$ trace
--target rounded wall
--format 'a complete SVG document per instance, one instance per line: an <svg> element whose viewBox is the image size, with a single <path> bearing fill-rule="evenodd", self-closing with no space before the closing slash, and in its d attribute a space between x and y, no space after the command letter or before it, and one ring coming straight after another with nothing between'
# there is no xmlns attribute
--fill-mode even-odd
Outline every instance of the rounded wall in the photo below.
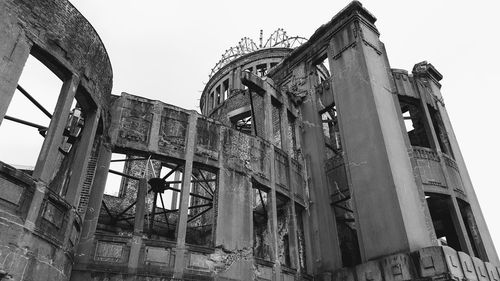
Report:
<svg viewBox="0 0 500 281"><path fill-rule="evenodd" d="M63 81L54 112L50 113L50 126L42 128L44 140L34 171L16 169L0 161L0 278L12 278L16 280L69 280L75 248L79 241L82 225L82 214L76 211L84 180L90 169L87 165L95 139L106 131L109 123L108 112L112 86L112 69L106 50L98 35L91 25L70 2L63 0L43 0L39 1L17 0L0 1L0 56L2 60L0 66L0 126L8 118L6 114L26 62L30 54L42 63ZM75 116L70 110L75 99L85 121L76 129L68 120ZM61 146L70 143L68 134L73 134L73 127L77 130L71 148L61 153Z"/></svg>
<svg viewBox="0 0 500 281"><path fill-rule="evenodd" d="M249 105L249 101L246 101L241 104L241 99L233 99L232 97L245 90L246 88L241 82L240 71L248 71L261 77L265 77L267 73L273 67L282 61L293 49L287 48L269 48L259 50L242 56L232 61L223 67L210 78L203 91L200 101L200 106L202 114L224 122L226 116L227 110L221 110L222 107L238 108Z"/></svg>

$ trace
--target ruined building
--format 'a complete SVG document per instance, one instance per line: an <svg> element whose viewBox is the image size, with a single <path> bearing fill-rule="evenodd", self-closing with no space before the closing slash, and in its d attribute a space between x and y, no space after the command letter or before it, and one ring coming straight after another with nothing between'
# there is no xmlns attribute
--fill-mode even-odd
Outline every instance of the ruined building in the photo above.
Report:
<svg viewBox="0 0 500 281"><path fill-rule="evenodd" d="M200 99L201 114L131 94L112 95L112 70L104 45L89 22L66 0L4 0L0 2L0 127L14 124L31 128L34 138L43 140L34 168L16 166L0 157L0 187L0 280L299 280L372 281L439 280L499 281L500 263L484 220L440 93L442 75L428 62L417 63L411 71L390 68L384 47L375 24L376 19L358 2L352 2L307 39L287 36L283 29L257 44L245 37L237 47L229 49L213 70ZM53 93L56 108L50 112L18 82L28 57L39 60L63 82L59 93ZM44 125L11 114L11 99L18 95L26 97L51 121Z"/></svg>

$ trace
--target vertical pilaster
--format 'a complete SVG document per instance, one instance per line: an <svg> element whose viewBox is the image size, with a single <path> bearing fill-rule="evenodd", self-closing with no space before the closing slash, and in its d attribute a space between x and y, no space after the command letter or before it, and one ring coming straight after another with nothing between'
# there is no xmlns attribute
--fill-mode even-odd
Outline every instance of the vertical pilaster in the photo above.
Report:
<svg viewBox="0 0 500 281"><path fill-rule="evenodd" d="M16 26L16 30L6 29L2 27L2 30L7 30L10 32L1 32L0 37L2 41L0 44L0 118L0 126L6 113L15 91L24 66L29 56L30 48L31 46L24 40L24 34L20 28Z"/></svg>
<svg viewBox="0 0 500 281"><path fill-rule="evenodd" d="M321 118L317 102L318 98L315 88L318 82L314 65L304 63L298 66L294 72L294 76L299 77L304 80L304 84L300 90L307 91L307 95L301 105L301 150L304 156L304 162L308 194L305 199L308 206L309 220L308 218L309 232L308 237L312 243L310 247L311 252L308 259L308 269L315 275L331 272L341 267L342 264L335 217L331 210L328 186L324 165L326 158Z"/></svg>
<svg viewBox="0 0 500 281"><path fill-rule="evenodd" d="M483 248L486 253L487 257L480 257L485 260L487 259L492 263L500 264L500 260L496 251L490 234L488 229L478 201L462 154L449 117L443 102L437 102L438 111L439 113L448 137L455 161L458 167L459 171L471 209L475 219L477 227L481 237L483 245L476 245L480 248ZM430 90L438 100L442 101L442 97L439 84L433 81L429 82Z"/></svg>
<svg viewBox="0 0 500 281"><path fill-rule="evenodd" d="M185 157L185 162L182 183L179 211L179 219L176 231L177 235L177 242L175 255L174 278L182 278L185 261L186 250L185 245L186 232L188 216L188 212L190 191L195 144L197 117L196 113L191 113L189 117L189 122L187 136L187 141Z"/></svg>
<svg viewBox="0 0 500 281"><path fill-rule="evenodd" d="M291 220L291 227L289 228L290 258L292 267L297 268L300 274L300 268L298 260L299 259L298 242L296 233L298 228L297 225L295 206L295 193L292 187L292 182L291 178L293 174L290 153L291 148L290 145L290 136L288 133L289 126L288 125L288 112L287 107L283 104L281 112L281 125L282 145L282 149L286 152L288 164L288 169L287 184L289 189ZM268 63L268 70L270 66Z"/></svg>
<svg viewBox="0 0 500 281"><path fill-rule="evenodd" d="M268 213L271 219L268 223L270 224L270 231L272 238L271 242L272 254L274 265L275 280L280 280L281 272L281 267L279 259L278 249L277 230L277 221L276 198L276 182L275 159L275 154L274 145L272 145L273 128L272 115L272 107L271 94L267 91L263 92L264 98L264 130L265 134L264 138L271 144L269 153L271 161L270 162L270 184L271 190L269 194L270 196L270 203L268 206Z"/></svg>
<svg viewBox="0 0 500 281"><path fill-rule="evenodd" d="M135 208L136 213L134 219L134 232L131 241L131 245L129 258L128 263L128 268L131 273L135 273L135 272L139 265L139 260L140 252L142 245L142 237L144 225L144 217L146 205L146 201L147 189L148 184L145 178L140 178L139 183L138 190L136 199L137 201ZM154 201L153 204L157 204Z"/></svg>
<svg viewBox="0 0 500 281"><path fill-rule="evenodd" d="M75 256L76 264L86 264L91 260L92 256L91 257L94 245L94 236L97 226L102 203L102 200L105 188L112 154L111 149L108 144L101 143L96 167L96 171L92 185L92 188L89 197L89 201L83 223L80 240L78 247L77 253ZM104 137L101 137L101 142L104 142Z"/></svg>
<svg viewBox="0 0 500 281"><path fill-rule="evenodd" d="M352 182L356 221L359 226L358 236L362 260L365 261L396 252L411 251L432 245L431 236L428 232L424 215L421 211L421 202L400 124L394 100L392 96L390 80L385 52L372 18L360 14L353 13L343 29L334 35L330 42L328 53L337 110L339 114L339 122L346 166ZM370 140L370 145L366 145L366 140Z"/></svg>
<svg viewBox="0 0 500 281"><path fill-rule="evenodd" d="M52 117L50 123L47 135L43 144L33 173L33 177L49 184L49 182L56 167L55 166L58 148L61 144L63 139L63 133L67 123L67 119L69 115L71 105L74 99L79 82L79 77L73 74L72 77L64 82Z"/></svg>
<svg viewBox="0 0 500 281"><path fill-rule="evenodd" d="M80 140L76 148L77 149L72 166L72 172L65 197L68 203L70 203L73 207L77 208L79 202L82 185L86 174L88 161L91 154L92 146L94 140L100 117L100 111L91 111L87 113L84 126Z"/></svg>

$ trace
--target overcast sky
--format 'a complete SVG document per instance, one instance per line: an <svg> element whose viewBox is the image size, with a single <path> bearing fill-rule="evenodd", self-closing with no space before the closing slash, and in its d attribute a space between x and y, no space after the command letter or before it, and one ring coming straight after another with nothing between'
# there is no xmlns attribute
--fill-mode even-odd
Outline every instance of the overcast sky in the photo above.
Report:
<svg viewBox="0 0 500 281"><path fill-rule="evenodd" d="M264 41L276 28L284 28L289 36L298 35L309 38L318 27L327 22L340 10L347 5L349 1L228 1L178 1L72 0L72 2L90 22L100 35L111 60L114 76L113 94L124 92L159 100L185 108L198 110L199 98L211 69L228 47L235 46L242 37L247 36L258 42L260 28L264 30ZM378 19L376 23L387 50L391 67L411 70L414 64L423 60L429 61L444 75L442 91L445 104L449 114L491 234L496 245L500 248L500 184L496 177L500 171L497 159L500 159L498 130L500 95L497 85L500 75L499 34L497 21L500 4L496 0L486 1L379 1L369 0L361 2Z"/></svg>

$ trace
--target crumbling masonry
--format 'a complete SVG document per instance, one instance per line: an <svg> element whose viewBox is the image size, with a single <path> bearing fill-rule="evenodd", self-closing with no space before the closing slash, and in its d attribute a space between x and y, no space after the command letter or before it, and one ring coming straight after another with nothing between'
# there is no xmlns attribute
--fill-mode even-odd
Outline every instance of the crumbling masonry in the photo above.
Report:
<svg viewBox="0 0 500 281"><path fill-rule="evenodd" d="M43 143L33 169L0 162L0 280L300 280L375 281L438 280L500 281L500 264L475 194L440 93L442 75L428 62L417 63L411 72L390 68L384 47L375 24L376 19L358 2L352 2L306 40L277 30L268 41L257 44L245 37L237 47L229 49L213 70L200 99L201 114L131 94L112 95L112 70L105 48L91 24L66 0L4 0L0 2L0 125L11 123L31 127ZM49 113L18 82L29 55L40 61L63 82L54 111ZM13 95L24 95L51 120L46 127L9 114Z"/></svg>

